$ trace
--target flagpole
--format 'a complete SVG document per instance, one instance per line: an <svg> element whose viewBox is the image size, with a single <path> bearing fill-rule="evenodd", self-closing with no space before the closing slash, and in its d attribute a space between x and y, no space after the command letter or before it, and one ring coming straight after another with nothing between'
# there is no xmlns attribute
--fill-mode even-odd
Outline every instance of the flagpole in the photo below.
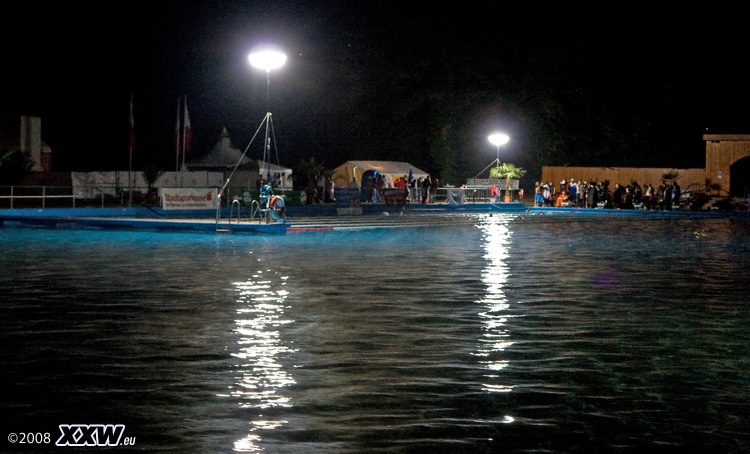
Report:
<svg viewBox="0 0 750 454"><path fill-rule="evenodd" d="M128 182L129 192L128 203L128 207L132 207L132 197L133 189L131 171L132 173L132 147L129 147L129 161Z"/></svg>
<svg viewBox="0 0 750 454"><path fill-rule="evenodd" d="M130 107L129 118L129 159L128 182L128 190L129 194L128 199L128 207L132 207L132 194L133 190L132 183L132 152L134 144L134 129L133 106L133 94L131 93Z"/></svg>
<svg viewBox="0 0 750 454"><path fill-rule="evenodd" d="M186 96L184 96L184 104L185 118L183 122L183 132L182 155L181 182L181 187L184 187L185 157L187 137L187 132L189 115L188 113Z"/></svg>
<svg viewBox="0 0 750 454"><path fill-rule="evenodd" d="M180 143L180 97L178 96L175 130L175 149L176 153L175 162L175 176L179 170Z"/></svg>

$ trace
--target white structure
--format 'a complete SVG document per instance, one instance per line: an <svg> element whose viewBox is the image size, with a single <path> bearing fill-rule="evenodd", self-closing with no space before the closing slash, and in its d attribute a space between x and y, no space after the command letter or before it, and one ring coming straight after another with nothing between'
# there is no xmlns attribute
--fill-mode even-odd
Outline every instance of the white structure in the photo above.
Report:
<svg viewBox="0 0 750 454"><path fill-rule="evenodd" d="M71 172L71 182L75 197L81 199L94 199L103 195L114 197L131 186L135 192L145 194L148 189L148 183L142 171L93 171L91 172ZM224 181L222 172L195 171L191 172L171 172L162 172L151 187L156 189L180 187L181 185L186 188L222 188ZM132 179L129 185L128 178L129 173Z"/></svg>
<svg viewBox="0 0 750 454"><path fill-rule="evenodd" d="M255 188L259 179L267 180L270 173L274 190L291 190L293 186L292 169L260 160L250 158L247 155L243 156L243 151L232 147L228 131L224 127L219 140L213 148L207 155L186 164L188 171L193 172L197 171L218 172L223 173L224 181L231 176L231 180L228 188L228 194L223 195L231 198L241 193L243 188Z"/></svg>
<svg viewBox="0 0 750 454"><path fill-rule="evenodd" d="M231 181L222 197L230 200L243 194L244 190L255 188L260 175L265 179L269 172L275 180L273 186L276 191L291 190L293 185L291 169L242 156L242 151L231 147L230 140L225 127L219 141L208 155L186 164L184 171L174 172L161 172L151 187L156 189L169 188L222 188L231 174L232 176ZM142 171L134 171L129 174L133 181L128 182L128 171L108 171L106 172L71 172L71 179L76 197L85 199L96 198L102 195L114 196L131 186L137 192L145 194L148 188L148 183ZM239 162L237 170L232 174Z"/></svg>
<svg viewBox="0 0 750 454"><path fill-rule="evenodd" d="M28 155L32 163L32 171L36 172L51 171L51 149L41 138L41 117L21 115L23 116L8 115L4 114L0 116L0 149L12 150L16 149Z"/></svg>

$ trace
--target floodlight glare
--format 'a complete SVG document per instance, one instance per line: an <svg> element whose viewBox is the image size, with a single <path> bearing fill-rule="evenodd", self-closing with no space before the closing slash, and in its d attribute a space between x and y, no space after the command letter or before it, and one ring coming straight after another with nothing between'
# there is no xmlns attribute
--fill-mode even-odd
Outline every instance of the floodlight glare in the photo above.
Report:
<svg viewBox="0 0 750 454"><path fill-rule="evenodd" d="M510 139L508 135L501 133L494 133L488 137L489 141L494 145L498 146L498 147L507 143Z"/></svg>
<svg viewBox="0 0 750 454"><path fill-rule="evenodd" d="M287 56L283 53L272 50L263 50L254 52L249 55L249 61L251 65L257 68L265 70L268 73L274 69L280 68L285 63Z"/></svg>

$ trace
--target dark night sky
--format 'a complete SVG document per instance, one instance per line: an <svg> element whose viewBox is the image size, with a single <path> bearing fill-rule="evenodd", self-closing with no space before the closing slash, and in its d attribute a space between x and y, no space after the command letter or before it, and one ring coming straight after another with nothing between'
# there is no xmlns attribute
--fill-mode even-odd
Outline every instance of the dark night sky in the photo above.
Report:
<svg viewBox="0 0 750 454"><path fill-rule="evenodd" d="M271 109L282 164L294 165L300 158L314 157L331 169L347 159L387 158L420 161L399 145L399 130L407 135L436 122L409 112L410 87L434 87L448 97L473 90L487 94L484 98L455 96L462 108L462 124L456 129L469 165L480 167L494 159L494 149L485 139L492 128L502 127L513 137L504 154L525 166L543 115L564 117L555 124L573 138L591 126L590 117L606 116L626 135L635 130L649 144L645 152L673 158L675 167L704 165L703 133L749 133L750 125L744 111L750 100L746 31L740 7L704 5L697 8L636 2L606 2L593 6L576 2L470 2L440 6L433 2L352 2L346 1L272 2L192 1L133 2L26 4L5 7L0 34L4 55L0 111L42 116L44 140L52 146L57 170L84 170L127 167L127 106L133 92L136 129L135 165L156 162L169 169L174 160L172 141L178 96L187 95L197 154L207 151L226 125L236 147L244 149L266 113L265 73L249 66L246 55L257 43L274 42L290 56L285 67L271 73ZM605 130L589 134L604 143L619 136ZM513 108L532 99L536 110ZM666 165L658 160L638 164Z"/></svg>

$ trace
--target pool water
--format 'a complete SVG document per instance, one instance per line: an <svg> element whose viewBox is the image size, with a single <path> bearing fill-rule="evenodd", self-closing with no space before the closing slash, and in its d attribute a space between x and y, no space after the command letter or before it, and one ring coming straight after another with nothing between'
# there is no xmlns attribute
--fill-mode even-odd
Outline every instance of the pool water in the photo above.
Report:
<svg viewBox="0 0 750 454"><path fill-rule="evenodd" d="M424 215L422 227L291 233L282 237L0 228L0 324L3 450L53 450L62 424L122 424L135 446L117 448L122 452L413 453L554 452L749 452L750 440L750 223L740 219L631 219L509 215L441 217ZM7 441L8 433L49 432L52 444L23 446Z"/></svg>

